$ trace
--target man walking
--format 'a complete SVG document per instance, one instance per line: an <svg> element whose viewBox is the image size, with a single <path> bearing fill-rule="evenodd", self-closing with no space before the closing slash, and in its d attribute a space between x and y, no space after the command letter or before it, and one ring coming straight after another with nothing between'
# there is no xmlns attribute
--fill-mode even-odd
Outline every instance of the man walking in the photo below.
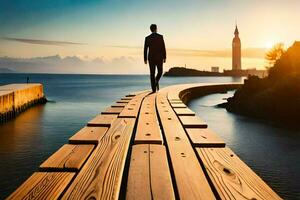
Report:
<svg viewBox="0 0 300 200"><path fill-rule="evenodd" d="M150 29L152 33L148 36L145 38L144 53L144 61L146 65L148 60L149 62L151 83L152 91L155 92L159 90L159 81L162 75L163 71L163 65L166 61L166 53L165 44L163 38L163 36L157 33L157 25L155 24L151 24ZM156 76L155 78L155 73L156 67L158 72Z"/></svg>

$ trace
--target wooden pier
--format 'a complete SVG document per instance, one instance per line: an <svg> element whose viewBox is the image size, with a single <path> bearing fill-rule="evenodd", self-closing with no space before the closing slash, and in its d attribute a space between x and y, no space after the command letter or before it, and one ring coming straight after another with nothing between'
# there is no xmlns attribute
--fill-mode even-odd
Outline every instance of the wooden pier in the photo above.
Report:
<svg viewBox="0 0 300 200"><path fill-rule="evenodd" d="M282 199L235 154L216 133L209 129L208 125L203 121L191 110L185 105L188 101L195 97L211 93L220 92L238 88L240 84L186 84L171 86L163 89L156 93L146 91L130 94L115 103L93 119L83 128L69 139L69 143L64 145L56 152L40 165L39 170L29 178L14 192L7 199L160 199L164 200L177 199L197 200L204 199L245 199L249 200L268 199Z"/></svg>
<svg viewBox="0 0 300 200"><path fill-rule="evenodd" d="M30 84L11 84L0 86L0 123L8 120L14 117L18 114L26 109L31 106L40 103L45 103L46 101L43 90L43 85L38 83L32 83Z"/></svg>

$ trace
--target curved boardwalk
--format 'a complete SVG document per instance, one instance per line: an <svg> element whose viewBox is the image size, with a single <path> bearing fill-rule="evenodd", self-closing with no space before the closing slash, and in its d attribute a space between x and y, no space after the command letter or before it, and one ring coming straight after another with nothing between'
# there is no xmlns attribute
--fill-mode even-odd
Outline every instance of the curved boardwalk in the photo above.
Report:
<svg viewBox="0 0 300 200"><path fill-rule="evenodd" d="M194 97L216 92L221 92L237 88L240 84L186 84L167 87L154 94L147 91L130 94L115 103L93 119L82 129L69 139L69 144L66 144L40 165L39 170L24 182L8 199L161 199L165 200L172 199L185 199L189 200L210 199L281 199L275 192L226 146L225 142L215 133L191 110L185 104Z"/></svg>

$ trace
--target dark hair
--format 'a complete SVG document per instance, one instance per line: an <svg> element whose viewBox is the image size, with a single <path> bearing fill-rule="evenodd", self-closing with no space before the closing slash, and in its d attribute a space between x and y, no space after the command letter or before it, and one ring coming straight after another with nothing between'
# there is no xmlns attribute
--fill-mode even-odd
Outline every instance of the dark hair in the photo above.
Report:
<svg viewBox="0 0 300 200"><path fill-rule="evenodd" d="M150 27L151 32L155 32L157 29L157 25L155 24L151 24Z"/></svg>

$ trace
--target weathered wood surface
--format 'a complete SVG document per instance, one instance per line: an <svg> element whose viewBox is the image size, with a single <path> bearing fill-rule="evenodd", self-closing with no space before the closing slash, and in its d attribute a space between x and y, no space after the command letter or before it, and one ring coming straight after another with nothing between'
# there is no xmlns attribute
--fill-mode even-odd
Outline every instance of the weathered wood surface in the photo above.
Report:
<svg viewBox="0 0 300 200"><path fill-rule="evenodd" d="M195 112L194 112L188 108L174 108L175 113L179 116L195 116Z"/></svg>
<svg viewBox="0 0 300 200"><path fill-rule="evenodd" d="M129 146L130 138L131 138L135 122L135 119L119 118L113 123L111 127L101 140L96 148L91 155L87 162L80 171L64 195L62 199L118 199L119 195L122 177L126 158Z"/></svg>
<svg viewBox="0 0 300 200"><path fill-rule="evenodd" d="M171 103L171 106L174 108L187 108L187 106L183 103Z"/></svg>
<svg viewBox="0 0 300 200"><path fill-rule="evenodd" d="M155 102L156 94L151 94L145 98L142 104L138 120L137 129L135 138L134 143L137 144L162 144L163 142L160 129L157 118L156 107Z"/></svg>
<svg viewBox="0 0 300 200"><path fill-rule="evenodd" d="M179 118L184 128L206 128L209 126L206 123L197 116L179 116Z"/></svg>
<svg viewBox="0 0 300 200"><path fill-rule="evenodd" d="M183 84L181 85L177 85L171 86L169 87L169 91L167 97L170 101L182 101L182 99L181 99L179 94L181 93L179 92L185 89L193 86L193 84Z"/></svg>
<svg viewBox="0 0 300 200"><path fill-rule="evenodd" d="M133 97L137 95L135 94L131 93L127 95L125 96L127 97Z"/></svg>
<svg viewBox="0 0 300 200"><path fill-rule="evenodd" d="M110 127L114 120L115 121L117 119L118 115L116 114L107 114L103 115L98 115L90 121L88 122L87 126L96 127Z"/></svg>
<svg viewBox="0 0 300 200"><path fill-rule="evenodd" d="M120 114L123 110L125 108L121 107L108 107L106 110L101 112L102 116L104 114Z"/></svg>
<svg viewBox="0 0 300 200"><path fill-rule="evenodd" d="M130 100L128 99L126 100L119 100L115 103L127 103L125 104L129 103Z"/></svg>
<svg viewBox="0 0 300 200"><path fill-rule="evenodd" d="M195 199L215 199L214 195L210 187L194 151L184 130L172 108L167 100L166 93L161 92L157 94L157 107L160 118L161 124L164 131L165 136L175 177L177 187L180 199L186 199L190 200Z"/></svg>
<svg viewBox="0 0 300 200"><path fill-rule="evenodd" d="M86 160L92 151L93 151L94 145L82 145L84 144L78 145L66 144L63 146L51 156L44 162L40 165L40 170L45 171L79 171L79 170L83 165L83 164Z"/></svg>
<svg viewBox="0 0 300 200"><path fill-rule="evenodd" d="M69 139L69 143L74 144L98 144L107 131L109 129L106 127L85 127L79 131Z"/></svg>
<svg viewBox="0 0 300 200"><path fill-rule="evenodd" d="M74 172L36 172L29 178L13 193L6 199L10 199L12 200L21 199L41 199L50 200L59 199L60 196L65 189L71 181L75 174Z"/></svg>
<svg viewBox="0 0 300 200"><path fill-rule="evenodd" d="M126 103L116 103L111 106L112 107L124 107L128 104Z"/></svg>
<svg viewBox="0 0 300 200"><path fill-rule="evenodd" d="M184 103L180 100L170 100L168 101L172 104L182 104Z"/></svg>
<svg viewBox="0 0 300 200"><path fill-rule="evenodd" d="M237 155L232 152L229 148L197 148L197 151L205 167L207 172L215 187L221 199L262 199L268 200L272 199L281 199L274 191L243 162L239 159Z"/></svg>
<svg viewBox="0 0 300 200"><path fill-rule="evenodd" d="M150 92L146 92L139 94L132 98L124 108L122 112L119 114L119 118L137 118L137 117L139 113L140 107L143 100L149 93Z"/></svg>
<svg viewBox="0 0 300 200"><path fill-rule="evenodd" d="M130 100L134 97L124 97L122 98L120 99L122 100Z"/></svg>
<svg viewBox="0 0 300 200"><path fill-rule="evenodd" d="M126 199L130 200L135 199L161 199L170 200L175 199L169 168L167 160L166 151L164 145L141 144L139 145L134 145L132 149L128 179L126 197Z"/></svg>
<svg viewBox="0 0 300 200"><path fill-rule="evenodd" d="M198 147L225 147L225 142L211 130L206 128L187 128L186 131L192 142L193 146Z"/></svg>

